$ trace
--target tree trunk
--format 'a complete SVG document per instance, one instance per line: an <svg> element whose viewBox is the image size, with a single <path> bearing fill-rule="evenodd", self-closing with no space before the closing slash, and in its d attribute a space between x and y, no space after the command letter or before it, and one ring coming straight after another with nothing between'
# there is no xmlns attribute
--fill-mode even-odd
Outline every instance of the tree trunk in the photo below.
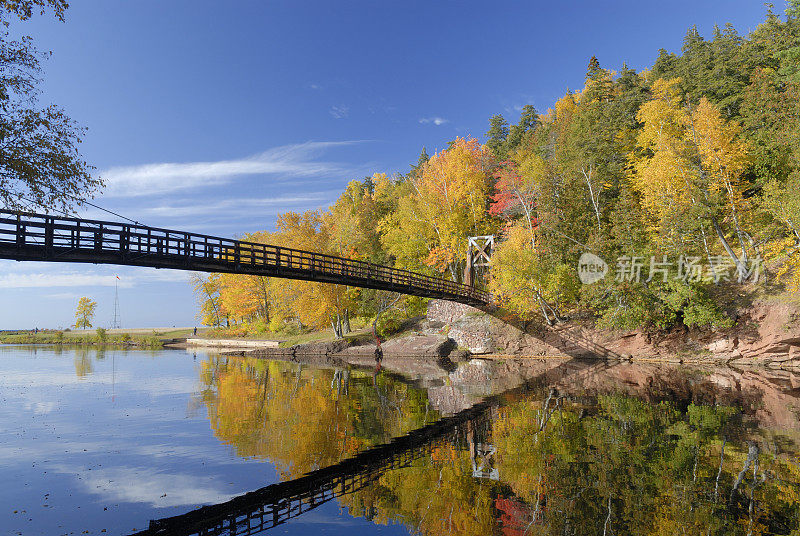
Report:
<svg viewBox="0 0 800 536"><path fill-rule="evenodd" d="M726 251L734 262L737 268L737 271L742 278L746 277L747 273L746 265L742 261L735 253L725 237L723 232L715 216L711 216L711 221L717 235Z"/></svg>
<svg viewBox="0 0 800 536"><path fill-rule="evenodd" d="M581 171L584 176L589 192L592 205L595 212L598 227L598 231L601 231L601 221L599 205L599 191L595 194L594 190L591 183L591 177L593 171L590 166L588 175L585 169L581 169Z"/></svg>
<svg viewBox="0 0 800 536"><path fill-rule="evenodd" d="M448 268L450 273L451 279L453 282L458 283L458 267L457 267L455 262L451 262L453 263L449 263Z"/></svg>
<svg viewBox="0 0 800 536"><path fill-rule="evenodd" d="M611 498L609 494L607 505L607 515L606 519L604 523L603 534L603 536L606 536L610 522L611 518Z"/></svg>
<svg viewBox="0 0 800 536"><path fill-rule="evenodd" d="M701 233L705 251L709 262L709 265L714 275L714 283L716 284L718 283L717 272L717 268L713 262L708 242L707 237L704 226L701 224Z"/></svg>
<svg viewBox="0 0 800 536"><path fill-rule="evenodd" d="M390 302L384 302L379 308L372 323L372 331L373 335L376 339L376 341L378 337L377 332L377 323L381 315L392 307L401 299L402 295L398 294L396 298Z"/></svg>
<svg viewBox="0 0 800 536"><path fill-rule="evenodd" d="M720 458L720 462L715 482L714 495L714 503L716 503L718 498L719 483L723 467L724 457L724 451L726 443L726 439L727 438L723 437L723 441L721 447Z"/></svg>
<svg viewBox="0 0 800 536"><path fill-rule="evenodd" d="M535 295L539 302L544 316L549 325L553 326L558 322L562 322L567 320L559 314L557 310L546 301L542 295L538 290L534 289ZM550 313L553 317L552 321L547 313L548 309Z"/></svg>
<svg viewBox="0 0 800 536"><path fill-rule="evenodd" d="M343 320L343 330L342 330L344 335L349 334L351 331L349 312L346 308L344 311Z"/></svg>
<svg viewBox="0 0 800 536"><path fill-rule="evenodd" d="M331 319L331 325L336 339L343 339L342 330L342 324L340 315L337 313L335 319Z"/></svg>
<svg viewBox="0 0 800 536"><path fill-rule="evenodd" d="M757 458L759 454L759 449L758 445L751 441L748 446L748 454L743 465L742 469L738 475L733 485L730 496L729 503L732 504L734 500L735 493L742 482L750 466Z"/></svg>

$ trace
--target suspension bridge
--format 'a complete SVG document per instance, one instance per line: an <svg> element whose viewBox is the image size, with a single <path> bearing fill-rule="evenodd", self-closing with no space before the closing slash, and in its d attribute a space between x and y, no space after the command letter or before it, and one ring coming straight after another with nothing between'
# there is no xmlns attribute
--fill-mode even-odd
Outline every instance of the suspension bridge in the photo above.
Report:
<svg viewBox="0 0 800 536"><path fill-rule="evenodd" d="M136 224L29 213L0 211L0 258L16 260L126 265L205 272L233 273L323 282L397 292L410 295L448 300L475 306L486 306L491 301L488 293L473 286L456 283L442 278L357 260L285 247L230 239Z"/></svg>

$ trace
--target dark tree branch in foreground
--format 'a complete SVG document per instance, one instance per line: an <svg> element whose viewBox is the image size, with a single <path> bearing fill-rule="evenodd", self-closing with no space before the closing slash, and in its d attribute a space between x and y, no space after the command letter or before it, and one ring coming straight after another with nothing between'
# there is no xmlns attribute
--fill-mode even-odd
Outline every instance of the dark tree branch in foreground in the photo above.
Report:
<svg viewBox="0 0 800 536"><path fill-rule="evenodd" d="M9 19L15 16L21 20L28 20L36 10L43 14L48 8L52 9L57 19L64 20L64 12L68 5L64 0L41 0L15 1L0 0L0 20L4 28L0 34L0 201L5 207L18 210L43 209L48 211L69 212L95 193L103 185L102 180L91 176L92 167L79 155L78 148L85 134L85 130L68 117L62 109L54 105L42 108L37 105L42 60L48 57L50 53L42 53L34 47L30 38L11 39L8 31Z"/></svg>

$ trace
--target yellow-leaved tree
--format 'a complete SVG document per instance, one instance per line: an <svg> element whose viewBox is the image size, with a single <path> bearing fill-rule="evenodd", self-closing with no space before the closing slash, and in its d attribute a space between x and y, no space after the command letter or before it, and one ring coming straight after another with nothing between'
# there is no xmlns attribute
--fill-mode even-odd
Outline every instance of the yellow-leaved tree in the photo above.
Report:
<svg viewBox="0 0 800 536"><path fill-rule="evenodd" d="M422 269L426 266L439 273L448 273L453 280L459 280L461 266L466 259L466 240L468 236L490 234L497 228L497 223L487 211L487 201L492 185L492 174L495 164L491 150L473 138L456 138L447 149L435 155L421 167L419 171L409 178L406 194L399 200L398 208L382 225L382 241L389 253L396 257L400 265L407 268Z"/></svg>
<svg viewBox="0 0 800 536"><path fill-rule="evenodd" d="M74 325L75 329L84 329L92 327L92 321L94 317L97 304L96 302L87 297L81 297L77 306L75 315L76 321Z"/></svg>
<svg viewBox="0 0 800 536"><path fill-rule="evenodd" d="M215 276L218 285L219 307L232 322L250 322L261 319L266 323L270 322L271 311L275 302L274 291L274 285L269 277L241 274L226 273ZM263 232L247 234L243 237L243 241L265 244L275 244L278 238L275 234ZM213 303L208 305L213 308Z"/></svg>
<svg viewBox="0 0 800 536"><path fill-rule="evenodd" d="M343 257L374 262L382 262L379 236L376 225L380 208L375 202L374 195L377 182L383 182L386 176L377 175L369 179L369 183L354 180L349 182L344 192L322 217L322 225L329 240L328 247L329 253Z"/></svg>
<svg viewBox="0 0 800 536"><path fill-rule="evenodd" d="M280 284L288 286L279 292L284 300L290 300L291 308L299 321L306 325L320 329L330 326L338 338L349 332L350 313L354 310L353 292L343 285L303 281L288 281ZM277 222L278 231L277 238L288 247L309 251L329 254L334 253L329 232L323 224L323 218L319 211L308 211L302 214L291 212L279 215Z"/></svg>
<svg viewBox="0 0 800 536"><path fill-rule="evenodd" d="M207 276L197 273L193 273L190 279L196 298L200 306L200 309L197 315L203 325L212 326L220 326L225 315L222 309L220 296L221 278L220 274L210 274Z"/></svg>
<svg viewBox="0 0 800 536"><path fill-rule="evenodd" d="M563 308L569 305L577 298L578 284L573 267L566 265L551 257L541 248L534 249L527 224L511 224L504 232L505 240L499 243L493 256L489 288L496 302L524 320L533 319L539 311L548 323L552 324L564 318Z"/></svg>
<svg viewBox="0 0 800 536"><path fill-rule="evenodd" d="M652 89L653 98L641 106L636 118L642 123L635 150L630 156L631 184L640 195L642 205L648 217L648 226L655 242L664 249L679 253L703 252L713 266L713 239L714 235L741 275L745 274L750 250L744 228L748 214L748 204L742 193L746 188L741 176L748 164L747 146L740 138L740 126L723 120L717 107L704 98L695 106L683 106L679 88L680 78L667 80L661 79L654 82ZM739 252L734 251L731 241L734 237L738 243Z"/></svg>

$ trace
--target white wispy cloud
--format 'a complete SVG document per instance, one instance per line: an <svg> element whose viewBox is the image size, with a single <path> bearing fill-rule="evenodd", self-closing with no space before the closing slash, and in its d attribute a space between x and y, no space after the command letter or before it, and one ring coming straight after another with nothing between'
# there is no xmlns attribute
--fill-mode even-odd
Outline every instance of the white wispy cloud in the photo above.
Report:
<svg viewBox="0 0 800 536"><path fill-rule="evenodd" d="M106 181L105 196L114 197L125 197L163 194L179 190L194 189L207 186L223 184L238 176L265 174L279 174L300 177L310 177L341 173L346 170L339 164L328 162L320 162L315 160L320 154L331 148L359 143L358 141L343 141L341 142L309 142L278 147L246 158L229 160L179 163L153 163L134 166L114 167L101 171L100 176Z"/></svg>
<svg viewBox="0 0 800 536"><path fill-rule="evenodd" d="M336 119L340 119L348 117L349 113L349 107L345 105L333 105L329 111L330 115Z"/></svg>
<svg viewBox="0 0 800 536"><path fill-rule="evenodd" d="M533 105L535 100L534 96L529 94L518 94L513 100L503 99L501 101L501 105L508 116L506 118L512 123L516 122L514 119L515 116L521 113L525 105Z"/></svg>
<svg viewBox="0 0 800 536"><path fill-rule="evenodd" d="M23 406L25 410L30 412L36 415L42 415L50 413L58 407L57 403L53 401L49 401L45 402L41 402L29 403Z"/></svg>
<svg viewBox="0 0 800 536"><path fill-rule="evenodd" d="M78 294L69 292L63 292L59 293L55 293L47 294L43 297L47 298L60 300L64 299L65 300L78 300L80 296Z"/></svg>
<svg viewBox="0 0 800 536"><path fill-rule="evenodd" d="M216 214L234 212L248 214L247 210L253 210L277 207L283 210L287 207L312 203L318 203L331 197L322 192L315 193L261 198L234 198L217 201L196 203L181 205L165 205L142 209L145 215L157 217L172 217L177 218L209 214Z"/></svg>
<svg viewBox="0 0 800 536"><path fill-rule="evenodd" d="M183 394L191 395L198 392L200 388L198 384L198 380L181 376L165 376L162 377L150 376L146 378L141 378L136 381L131 383L130 388L148 393L151 397L168 395ZM144 418L148 418L145 413Z"/></svg>
<svg viewBox="0 0 800 536"><path fill-rule="evenodd" d="M118 280L114 274L102 274L94 272L67 272L7 273L0 275L0 288L8 289L29 288L80 287L95 287L99 286L112 287L118 284L120 288L130 288L141 283L174 282L185 282L189 280L189 272L174 270L157 270L147 269L151 271L130 275L124 275Z"/></svg>
<svg viewBox="0 0 800 536"><path fill-rule="evenodd" d="M81 273L41 273L23 274L12 273L0 275L0 288L39 288L62 287L105 286L114 286L117 277L110 275L104 275ZM119 286L129 287L132 286L132 282L128 281Z"/></svg>
<svg viewBox="0 0 800 536"><path fill-rule="evenodd" d="M419 118L419 123L424 124L431 123L438 126L445 124L449 122L449 120L441 117L436 116L434 117Z"/></svg>

